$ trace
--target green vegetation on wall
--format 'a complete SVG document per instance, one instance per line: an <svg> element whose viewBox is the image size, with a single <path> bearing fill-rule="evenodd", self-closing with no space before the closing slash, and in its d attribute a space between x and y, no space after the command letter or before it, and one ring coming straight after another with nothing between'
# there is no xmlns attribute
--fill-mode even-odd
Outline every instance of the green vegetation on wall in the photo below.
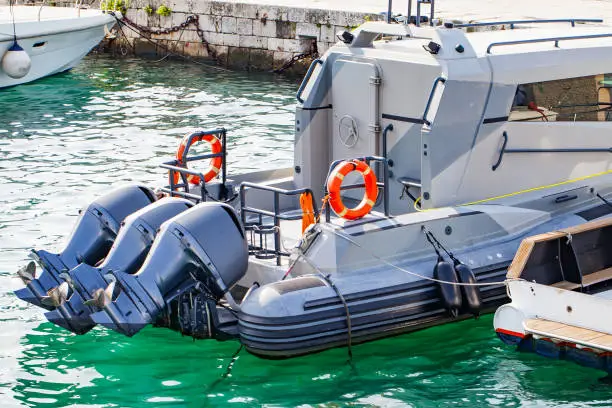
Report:
<svg viewBox="0 0 612 408"><path fill-rule="evenodd" d="M102 0L100 4L100 9L106 11L118 11L124 14L125 14L129 5L127 0Z"/></svg>
<svg viewBox="0 0 612 408"><path fill-rule="evenodd" d="M172 10L164 4L163 4L157 8L156 13L157 14L161 16L169 16L172 14Z"/></svg>

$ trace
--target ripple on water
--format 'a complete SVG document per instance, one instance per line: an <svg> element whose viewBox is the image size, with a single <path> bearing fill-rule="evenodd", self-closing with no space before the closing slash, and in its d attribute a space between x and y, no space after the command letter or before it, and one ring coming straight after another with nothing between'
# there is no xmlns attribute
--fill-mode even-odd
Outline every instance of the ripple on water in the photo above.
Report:
<svg viewBox="0 0 612 408"><path fill-rule="evenodd" d="M159 64L138 60L113 61L107 58L88 57L79 67L69 73L0 92L0 310L0 391L3 406L20 405L55 406L127 406L150 405L189 406L386 406L612 406L612 392L608 385L599 381L603 374L569 364L514 352L493 337L491 316L354 347L354 364L347 364L346 350L336 350L286 361L263 361L242 350L228 375L227 368L238 346L235 342L194 342L171 331L148 328L132 339L98 328L84 336L74 336L46 322L40 309L27 307L11 293L22 285L12 274L25 260L29 247L59 249L71 229L78 209L115 184L133 182L156 185L165 177L157 165L172 155L182 135L193 128L228 127L229 169L233 172L290 166L292 161L292 138L295 83L271 76L226 72L170 61Z"/></svg>

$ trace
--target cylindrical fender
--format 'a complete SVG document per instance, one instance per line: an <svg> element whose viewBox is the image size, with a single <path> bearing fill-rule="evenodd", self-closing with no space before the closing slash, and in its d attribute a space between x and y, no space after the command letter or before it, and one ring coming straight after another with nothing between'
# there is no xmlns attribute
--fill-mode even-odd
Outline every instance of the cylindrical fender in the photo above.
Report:
<svg viewBox="0 0 612 408"><path fill-rule="evenodd" d="M440 257L434 268L434 278L443 281L452 283L438 283L441 299L444 306L452 317L456 317L462 305L462 300L460 288L458 285L451 284L458 282L454 268L450 263L445 261Z"/></svg>
<svg viewBox="0 0 612 408"><path fill-rule="evenodd" d="M463 294L463 299L465 302L466 309L475 316L479 316L481 309L481 303L480 290L478 286L461 286L461 290ZM471 269L467 265L460 263L456 263L454 268L458 278L461 283L472 284L476 283L477 281Z"/></svg>

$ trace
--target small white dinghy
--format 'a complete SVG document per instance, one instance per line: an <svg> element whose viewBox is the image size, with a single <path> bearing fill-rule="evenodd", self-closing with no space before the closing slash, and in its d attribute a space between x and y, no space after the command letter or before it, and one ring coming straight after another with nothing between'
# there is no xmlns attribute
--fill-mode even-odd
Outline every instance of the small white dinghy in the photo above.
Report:
<svg viewBox="0 0 612 408"><path fill-rule="evenodd" d="M608 319L612 312L612 253L610 247L612 236L612 219L608 218L561 230L529 237L523 241L508 271L508 291L512 302L498 308L493 319L496 333L505 343L518 346L519 350L534 352L545 357L570 360L586 366L612 372L612 326Z"/></svg>
<svg viewBox="0 0 612 408"><path fill-rule="evenodd" d="M47 76L66 71L77 65L84 56L104 38L105 34L115 23L114 17L99 10L41 6L0 6L0 88L26 83Z"/></svg>

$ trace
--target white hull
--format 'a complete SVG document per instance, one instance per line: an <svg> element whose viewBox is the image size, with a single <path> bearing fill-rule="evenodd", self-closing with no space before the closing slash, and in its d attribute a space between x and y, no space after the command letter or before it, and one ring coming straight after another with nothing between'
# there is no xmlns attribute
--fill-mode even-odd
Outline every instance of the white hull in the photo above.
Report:
<svg viewBox="0 0 612 408"><path fill-rule="evenodd" d="M607 318L612 312L612 269L609 264L609 233L612 222L610 218L563 230L528 238L521 245L508 272L508 294L512 302L497 308L494 319L494 327L501 340L510 345L517 345L520 350L533 352L550 358L565 359L612 373L612 326Z"/></svg>
<svg viewBox="0 0 612 408"><path fill-rule="evenodd" d="M35 21L16 21L16 30L18 43L27 52L31 59L31 69L23 78L15 79L10 77L0 68L0 88L17 85L33 81L43 77L66 71L76 66L83 57L105 37L105 27L111 28L115 20L113 16L90 11L85 15L85 10L81 10L81 17L77 17L77 11L72 9L65 9L63 18L56 13L53 19L37 21L37 15L38 7L26 7L36 12ZM0 22L0 57L4 54L13 43L12 33L13 29L12 23L6 21L6 14Z"/></svg>

